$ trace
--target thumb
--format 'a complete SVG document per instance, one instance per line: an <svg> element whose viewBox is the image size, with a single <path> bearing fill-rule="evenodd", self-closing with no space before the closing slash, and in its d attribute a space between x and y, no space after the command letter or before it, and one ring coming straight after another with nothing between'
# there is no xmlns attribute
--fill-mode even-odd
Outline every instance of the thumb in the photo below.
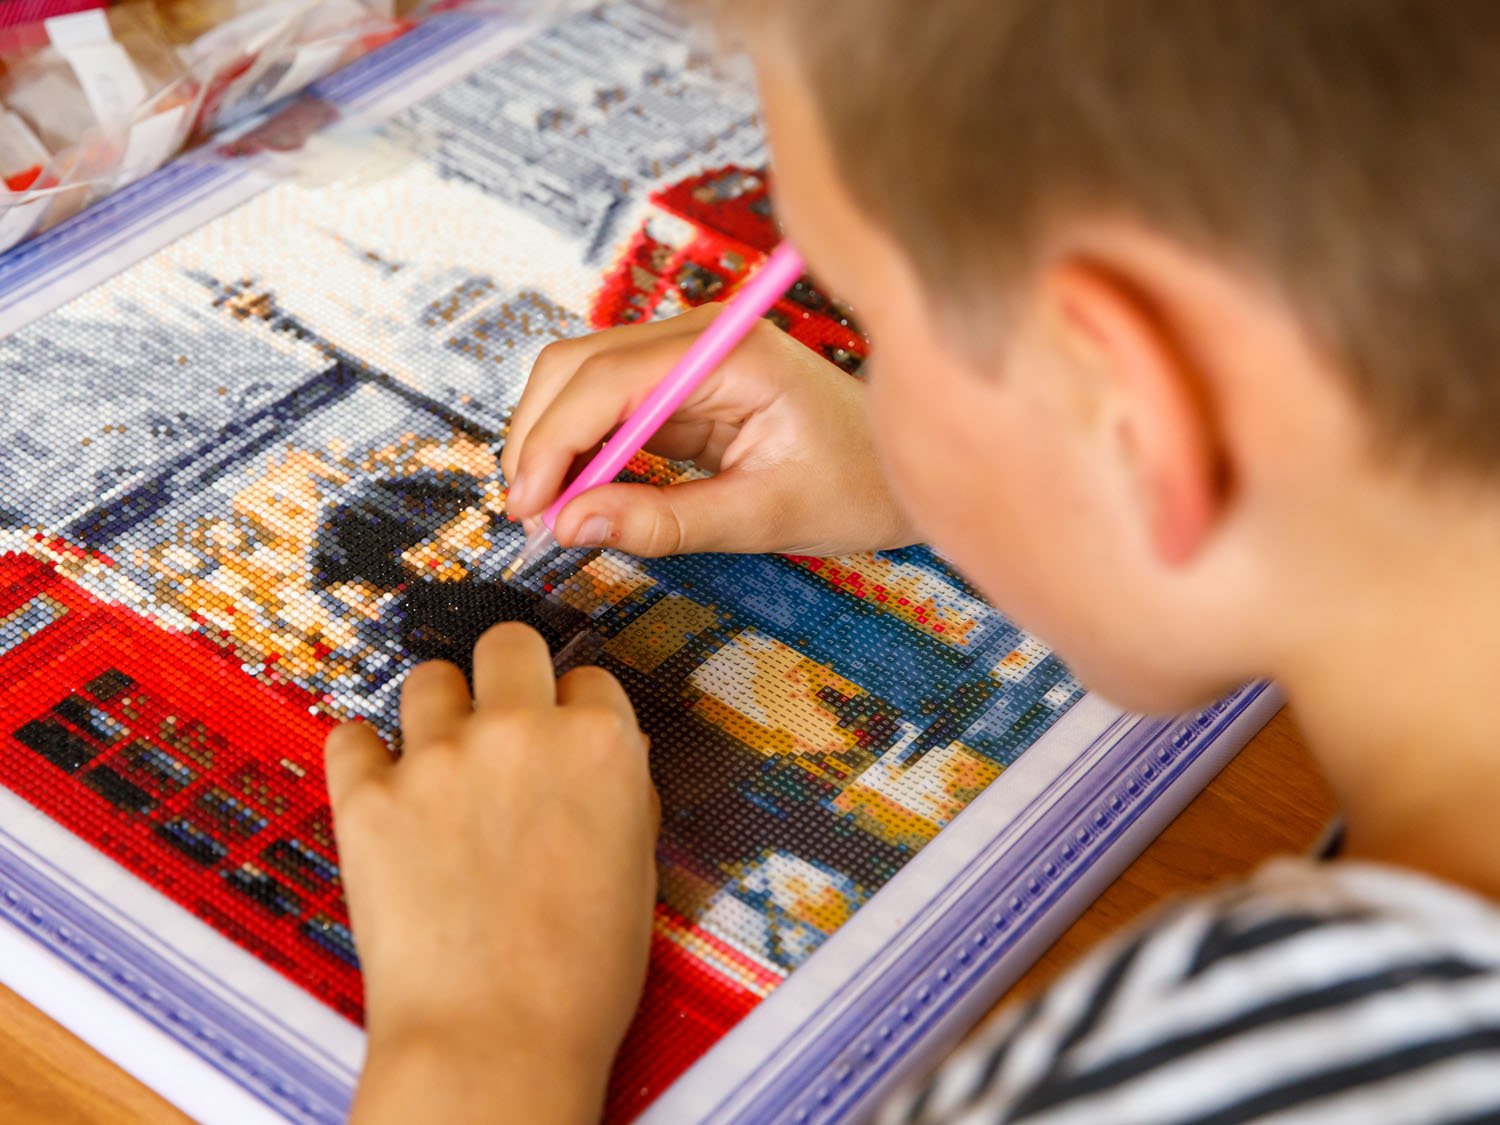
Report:
<svg viewBox="0 0 1500 1125"><path fill-rule="evenodd" d="M645 557L701 552L755 552L777 549L783 517L774 501L769 483L747 475L730 472L666 486L632 483L607 484L585 492L563 509L556 520L555 533L563 546L602 546Z"/></svg>

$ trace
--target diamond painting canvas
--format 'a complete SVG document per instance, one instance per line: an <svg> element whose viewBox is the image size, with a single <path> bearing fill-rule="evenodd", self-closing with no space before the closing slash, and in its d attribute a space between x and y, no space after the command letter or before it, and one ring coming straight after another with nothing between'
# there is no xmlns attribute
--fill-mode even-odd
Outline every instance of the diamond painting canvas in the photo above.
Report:
<svg viewBox="0 0 1500 1125"><path fill-rule="evenodd" d="M649 735L663 813L651 978L609 1092L610 1118L807 1120L851 1113L986 1001L1267 713L1258 687L1176 725L1125 717L1087 695L1042 643L1012 625L927 547L848 558L704 556L643 560L603 551L567 552L512 583L500 578L522 535L507 519L498 451L532 360L549 340L659 318L729 295L777 243L771 177L751 93L716 74L661 5L615 0L522 31L461 16L436 21L317 88L320 104L381 121L364 138L385 156L379 174L313 185L267 177L255 159L183 161L0 262L0 383L8 402L0 460L0 908L93 992L34 985L23 991L203 1118L339 1120L358 1068L361 989L323 785L320 744L335 721L359 715L392 733L401 677L423 658L466 660L475 638L496 621L524 620L543 632L560 664L597 661L623 682ZM804 278L767 316L856 378L869 348L851 311ZM101 1026L126 1017L182 1054L137 1060ZM627 476L666 485L693 469L641 454Z"/></svg>

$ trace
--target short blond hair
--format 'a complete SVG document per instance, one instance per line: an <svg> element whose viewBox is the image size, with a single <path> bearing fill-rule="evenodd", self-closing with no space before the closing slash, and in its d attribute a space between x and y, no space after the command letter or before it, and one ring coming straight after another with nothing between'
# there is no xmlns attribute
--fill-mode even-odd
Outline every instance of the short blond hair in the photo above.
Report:
<svg viewBox="0 0 1500 1125"><path fill-rule="evenodd" d="M1301 319L1311 341L1343 372L1389 447L1431 462L1492 473L1500 467L1500 314L1489 306L1500 301L1500 3L1490 0L1011 0L720 0L716 14L742 31L773 25L792 33L776 40L796 52L850 194L906 251L935 300L948 306L1025 268L1039 233L1060 217L1085 212L1136 219L1184 244L1269 279Z"/></svg>

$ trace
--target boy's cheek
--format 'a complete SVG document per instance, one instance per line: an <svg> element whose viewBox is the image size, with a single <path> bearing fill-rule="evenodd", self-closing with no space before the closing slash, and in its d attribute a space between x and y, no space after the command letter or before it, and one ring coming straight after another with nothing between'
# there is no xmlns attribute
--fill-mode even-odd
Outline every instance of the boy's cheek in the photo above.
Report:
<svg viewBox="0 0 1500 1125"><path fill-rule="evenodd" d="M898 366L888 353L880 370L872 374L870 407L873 432L891 490L920 535L955 560L970 578L995 597L1012 585L1013 569L1029 561L1016 557L1014 529L1030 518L1016 473L1030 477L1030 461L1017 445L1026 438L1014 432L1013 421L987 402L982 415L961 381L968 373L956 376L914 359Z"/></svg>
<svg viewBox="0 0 1500 1125"><path fill-rule="evenodd" d="M1024 379L1008 379L1008 389L992 396L973 393L971 373L948 371L911 355L904 364L888 348L871 374L871 425L891 490L922 537L940 550L985 596L1022 627L1044 639L1086 684L1120 705L1154 712L1181 709L1208 697L1222 686L1204 678L1203 668L1154 654L1143 660L1141 637L1155 637L1162 624L1160 596L1141 557L1131 511L1102 453L1058 412L1027 394Z"/></svg>
<svg viewBox="0 0 1500 1125"><path fill-rule="evenodd" d="M1002 610L1027 620L1029 627L1068 627L1055 616L1080 603L1069 566L1057 564L1075 530L1066 525L1078 506L1070 500L1069 466L1059 461L1059 442L1048 438L1045 419L1000 395L973 396L960 380L971 374L951 375L913 357L904 364L887 350L871 377L871 425L891 491L921 536L941 551Z"/></svg>

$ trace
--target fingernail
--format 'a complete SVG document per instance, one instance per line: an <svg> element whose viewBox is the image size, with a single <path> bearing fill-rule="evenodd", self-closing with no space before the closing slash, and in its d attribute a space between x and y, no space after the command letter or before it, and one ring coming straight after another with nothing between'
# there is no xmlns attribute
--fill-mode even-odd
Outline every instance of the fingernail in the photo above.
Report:
<svg viewBox="0 0 1500 1125"><path fill-rule="evenodd" d="M523 531L528 538L533 537L542 525L541 517L537 516L533 516L525 518L521 522Z"/></svg>
<svg viewBox="0 0 1500 1125"><path fill-rule="evenodd" d="M604 546L610 532L610 522L606 517L596 515L587 518L580 526L575 537L575 546Z"/></svg>
<svg viewBox="0 0 1500 1125"><path fill-rule="evenodd" d="M511 482L507 497L507 508L514 511L519 505L525 494L525 487L522 478L518 477Z"/></svg>

